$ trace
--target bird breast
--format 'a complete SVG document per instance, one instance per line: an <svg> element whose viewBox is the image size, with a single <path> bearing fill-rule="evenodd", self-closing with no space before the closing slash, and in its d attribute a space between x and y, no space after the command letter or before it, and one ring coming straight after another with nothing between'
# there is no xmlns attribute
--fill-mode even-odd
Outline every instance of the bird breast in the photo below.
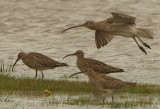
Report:
<svg viewBox="0 0 160 109"><path fill-rule="evenodd" d="M82 59L77 59L76 64L80 71L85 71L86 69L86 65L84 65L85 63L86 62Z"/></svg>

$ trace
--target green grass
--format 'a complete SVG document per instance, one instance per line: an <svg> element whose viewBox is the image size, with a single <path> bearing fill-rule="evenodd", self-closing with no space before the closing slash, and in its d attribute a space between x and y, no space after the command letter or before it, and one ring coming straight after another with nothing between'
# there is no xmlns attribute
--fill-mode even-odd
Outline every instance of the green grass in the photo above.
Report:
<svg viewBox="0 0 160 109"><path fill-rule="evenodd" d="M0 74L0 95L5 95L5 94L9 96L9 94L15 94L22 95L20 94L33 95L35 94L39 96L44 95L45 95L44 90L47 89L53 93L54 96L54 94L63 95L67 95L68 97L69 98L63 100L56 99L54 98L49 100L48 103L50 105L57 105L61 104L74 105L95 105L108 106L112 108L126 108L139 107L137 106L144 107L153 104L151 98L144 99L143 96L135 100L136 99L127 100L125 99L129 99L125 96L125 98L120 98L120 101L116 99L115 102L108 101L104 102L102 102L102 99L95 99L92 97L90 97L86 96L91 94L92 95L94 91L94 94L97 94L96 93L102 96L100 93L100 92L95 91L90 85L83 82L77 81L70 81L66 79L68 78L57 80L43 80L39 79L23 78L18 78L12 77L8 75ZM122 90L121 91L120 93L128 93L138 95L136 96L143 95L147 96L150 94L160 94L160 86L155 85L151 85L147 84L145 85L139 84L135 87L129 87ZM79 96L81 97L76 98L73 97L73 95ZM82 97L79 95L87 95ZM110 97L109 95L109 99L111 99Z"/></svg>
<svg viewBox="0 0 160 109"><path fill-rule="evenodd" d="M160 86L158 85L143 84L137 84L137 86L135 87L128 87L122 90L122 91L127 92L134 94L160 94Z"/></svg>
<svg viewBox="0 0 160 109"><path fill-rule="evenodd" d="M38 93L42 92L46 89L50 90L51 91L56 93L69 94L76 94L87 93L91 93L93 92L93 88L88 84L83 83L85 82L73 81L68 81L67 79L53 80L45 80L37 79L23 78L19 78L11 77L8 75L2 75L1 73L0 78L0 91L7 92L17 91L22 92L36 92ZM160 94L160 86L152 85L143 85L139 84L135 87L129 87L122 90L121 93L126 92L133 94Z"/></svg>
<svg viewBox="0 0 160 109"><path fill-rule="evenodd" d="M83 83L85 82L80 82L76 81L76 82L69 81L65 79L66 80L45 80L37 79L23 78L19 78L11 77L8 75L0 75L0 91L7 92L14 92L16 91L23 92L27 93L26 92L30 93L29 92L34 92L39 93L44 92L45 89L47 89L53 92L57 93L70 94L87 93L91 93L93 89L92 88L90 85L86 84Z"/></svg>
<svg viewBox="0 0 160 109"><path fill-rule="evenodd" d="M0 66L0 72L11 72L12 64L8 64L6 67L3 62Z"/></svg>

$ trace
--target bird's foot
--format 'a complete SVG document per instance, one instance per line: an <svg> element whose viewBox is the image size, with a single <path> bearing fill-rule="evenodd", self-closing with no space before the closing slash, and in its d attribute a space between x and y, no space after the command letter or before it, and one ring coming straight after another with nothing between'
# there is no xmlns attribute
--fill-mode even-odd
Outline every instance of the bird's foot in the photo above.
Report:
<svg viewBox="0 0 160 109"><path fill-rule="evenodd" d="M112 94L112 103L114 103L114 96Z"/></svg>
<svg viewBox="0 0 160 109"><path fill-rule="evenodd" d="M147 53L145 49L141 46L139 46L140 50L143 51L147 56Z"/></svg>
<svg viewBox="0 0 160 109"><path fill-rule="evenodd" d="M144 46L150 49L152 48L146 43L143 43Z"/></svg>

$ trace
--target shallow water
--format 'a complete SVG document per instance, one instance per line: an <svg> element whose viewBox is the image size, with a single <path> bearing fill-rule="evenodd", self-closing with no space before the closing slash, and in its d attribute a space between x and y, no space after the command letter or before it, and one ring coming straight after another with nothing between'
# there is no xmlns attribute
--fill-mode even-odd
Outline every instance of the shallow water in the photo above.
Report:
<svg viewBox="0 0 160 109"><path fill-rule="evenodd" d="M130 0L95 0L91 2L90 0L77 1L71 0L0 0L0 44L0 64L5 63L5 65L15 61L18 53L22 51L27 52L38 52L48 56L58 61L69 63L70 67L57 68L54 70L48 70L44 72L45 79L58 79L65 75L69 75L75 72L79 71L75 64L77 58L73 57L69 57L65 59L61 59L66 55L74 52L77 50L83 50L86 57L93 58L105 62L105 63L116 67L122 68L126 71L124 73L110 74L110 75L123 80L136 82L141 83L160 84L160 69L159 65L160 61L160 52L159 48L160 44L159 33L160 23L159 19L160 19L160 0ZM146 42L151 46L151 50L146 48L148 56L141 52L135 43L131 38L120 37L116 37L106 46L100 49L96 49L94 38L94 31L85 28L73 29L66 32L62 34L61 31L66 28L82 23L88 20L99 21L111 17L110 12L114 11L124 12L137 18L136 22L139 26L143 27L147 27L153 29L155 35L153 40L143 39ZM9 73L13 76L20 77L29 77L33 78L35 74L34 70L30 69L21 62L18 62L15 72ZM80 80L86 80L87 76L81 75ZM39 76L41 79L41 75L39 72Z"/></svg>
<svg viewBox="0 0 160 109"><path fill-rule="evenodd" d="M109 74L120 79L141 83L145 83L160 84L160 75L159 71L160 69L159 65L160 61L160 52L159 48L160 44L159 34L160 22L158 19L160 18L159 10L160 10L160 0L153 0L149 1L143 0L118 0L120 1L112 0L93 0L95 1L84 0L77 3L77 1L70 0L64 1L66 0L17 0L0 0L0 37L1 41L0 46L0 62L3 63L3 61L6 65L12 61L12 63L16 60L17 54L22 51L27 52L38 52L48 56L58 61L69 63L70 67L66 68L57 68L54 70L50 70L44 71L45 79L56 79L60 77L65 75L69 75L75 72L79 71L75 64L77 58L73 57L69 57L65 59L61 59L66 55L74 52L77 50L83 50L86 57L93 58L104 62L107 64L124 69L126 73ZM94 38L94 31L85 28L73 29L66 32L62 34L61 31L66 28L75 25L82 23L88 20L100 21L112 16L109 13L113 11L124 12L137 18L137 25L144 27L144 26L153 29L155 35L153 40L142 39L149 44L152 48L151 50L146 48L148 56L141 52L135 43L131 38L120 37L116 37L106 46L100 49L96 49ZM24 77L25 76L34 77L35 71L25 66L22 62L18 62L16 67L16 71L10 74L14 76ZM84 75L80 75L84 78L87 79ZM39 78L41 75L39 72Z"/></svg>
<svg viewBox="0 0 160 109"><path fill-rule="evenodd" d="M147 83L160 84L160 75L159 70L160 56L159 43L160 39L158 37L160 25L159 19L160 17L159 11L160 9L160 0L145 1L147 0L131 0L133 1L123 0L118 1L114 0L96 0L91 2L88 0L80 1L78 4L77 1L70 0L66 1L62 0L11 0L0 0L0 37L1 41L0 46L0 62L3 63L3 62L7 65L12 59L12 63L16 60L17 54L22 51L27 52L38 52L48 56L58 61L69 63L70 67L66 68L57 68L53 70L44 71L45 79L56 79L64 75L70 75L71 73L79 71L75 64L77 58L73 57L69 57L65 59L61 59L66 55L74 52L77 50L83 50L86 57L93 58L104 62L110 65L124 69L125 73L110 74L116 77L124 80L137 82L142 83ZM99 21L112 16L109 13L113 11L117 11L124 12L133 16L137 17L137 25L144 27L144 26L153 29L155 35L153 40L142 39L149 44L152 48L151 50L146 48L148 56L141 52L135 43L131 38L120 37L116 37L106 46L100 49L96 49L94 38L94 31L85 28L73 29L62 34L61 31L66 28L75 25L82 23L89 20ZM9 74L16 76L23 77L25 76L34 77L35 71L25 66L22 62L18 62L16 67L16 71ZM83 75L80 76L84 77L88 79ZM40 72L38 76L41 76Z"/></svg>
<svg viewBox="0 0 160 109"><path fill-rule="evenodd" d="M62 95L56 95L54 94L50 96L32 96L28 97L26 96L12 95L4 96L0 96L0 101L1 109L11 109L12 106L12 109L23 109L21 108L28 109L40 109L38 108L45 109L54 109L52 108L61 109L83 109L81 108L86 109L91 108L98 109L114 109L114 108L114 107L112 108L111 105L91 105L83 104L83 102L79 103L79 105L74 105L73 106L72 101L74 101L74 99L78 99L84 97L89 97L91 101L92 100L96 99L101 101L103 99L99 98L94 98L94 97L90 95L74 96ZM127 101L131 101L133 104L130 106L128 106L132 109L152 109L150 108L158 109L160 105L159 100L160 98L155 95L151 95L147 97L143 95L144 96L131 95L123 94L125 95L121 95L121 98L119 98L120 96L115 96L116 100L115 99L115 104L118 103L123 103L123 102ZM144 102L144 105L140 106L136 106L136 101L140 101L140 98L146 100L144 101L148 101L151 97L153 105L146 105ZM105 102L111 102L111 99L107 97L106 96ZM121 105L121 109L123 109L125 106L122 104ZM68 103L71 103L72 105L68 105ZM115 108L116 109L118 109L119 108ZM62 104L65 103L67 104ZM74 103L76 103L75 101Z"/></svg>

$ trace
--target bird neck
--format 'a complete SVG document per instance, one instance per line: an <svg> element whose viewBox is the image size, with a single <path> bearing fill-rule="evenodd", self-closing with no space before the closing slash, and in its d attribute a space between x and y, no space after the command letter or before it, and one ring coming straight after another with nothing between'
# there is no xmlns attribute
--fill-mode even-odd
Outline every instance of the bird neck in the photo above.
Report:
<svg viewBox="0 0 160 109"><path fill-rule="evenodd" d="M96 72L90 71L92 72L88 72L84 73L89 76L87 77L90 77L95 78L97 74Z"/></svg>
<svg viewBox="0 0 160 109"><path fill-rule="evenodd" d="M90 73L86 75L88 76L90 82L92 83L93 82L97 80L97 76L91 72Z"/></svg>
<svg viewBox="0 0 160 109"><path fill-rule="evenodd" d="M90 29L95 30L102 30L104 26L104 22L100 21L102 22L95 22L91 25L89 27Z"/></svg>
<svg viewBox="0 0 160 109"><path fill-rule="evenodd" d="M77 56L77 59L83 59L84 57L84 55L81 55Z"/></svg>
<svg viewBox="0 0 160 109"><path fill-rule="evenodd" d="M27 54L24 54L22 57L22 59L27 57Z"/></svg>
<svg viewBox="0 0 160 109"><path fill-rule="evenodd" d="M23 56L21 58L22 60L26 58L28 55L26 52L24 55L23 53Z"/></svg>

